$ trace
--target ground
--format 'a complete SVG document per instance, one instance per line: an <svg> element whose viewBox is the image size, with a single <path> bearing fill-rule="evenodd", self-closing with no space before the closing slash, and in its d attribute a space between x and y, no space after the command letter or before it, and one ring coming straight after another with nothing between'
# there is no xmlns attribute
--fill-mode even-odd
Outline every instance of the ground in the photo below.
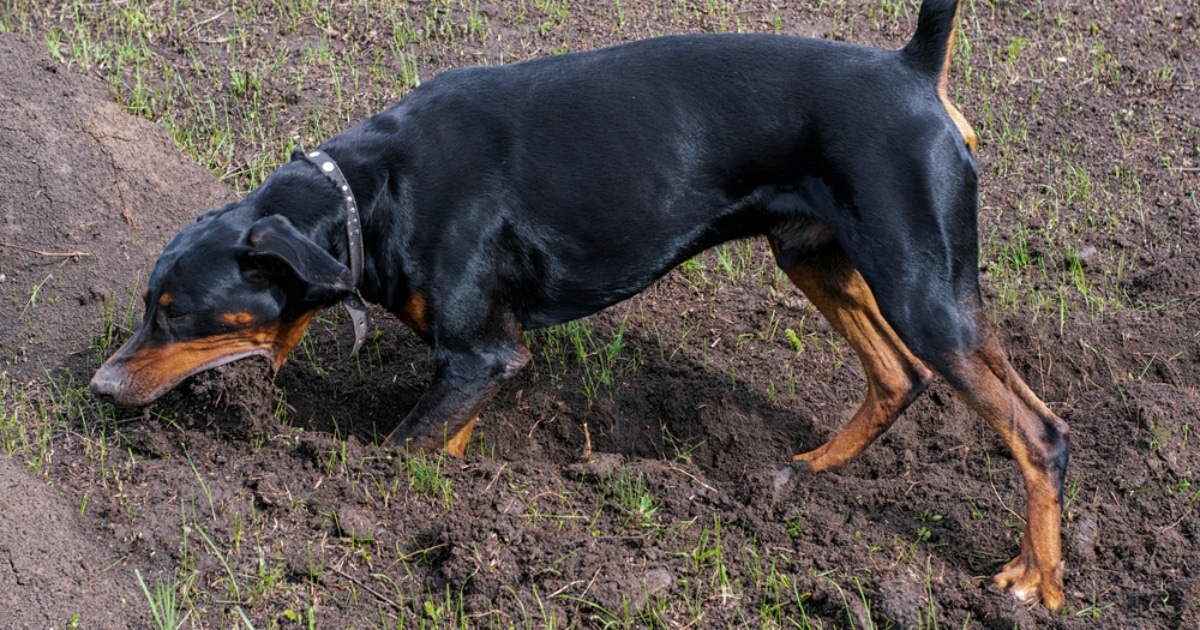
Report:
<svg viewBox="0 0 1200 630"><path fill-rule="evenodd" d="M664 33L730 30L776 32L898 47L912 33L916 7L900 1L803 3L798 7L736 2L436 2L406 3L114 4L109 11L15 1L0 14L0 292L0 398L0 599L12 627L718 627L1196 627L1200 622L1200 437L1200 197L1200 11L1189 2L966 2L950 91L981 136L981 263L989 312L1019 373L1073 429L1063 528L1067 605L1059 614L1017 604L989 579L1018 550L1025 496L1014 462L990 429L939 382L882 438L846 468L812 476L784 462L830 437L862 400L863 384L855 355L775 268L760 241L723 247L689 262L642 295L578 324L528 334L534 360L485 408L466 458L409 457L375 447L430 382L429 352L403 325L377 311L372 337L357 358L343 359L350 337L344 315L325 312L278 375L256 358L193 377L147 409L117 409L89 398L85 382L141 317L137 290L167 239L196 215L252 187L286 156L294 135L311 145L401 96L420 78L457 65L503 63Z"/></svg>

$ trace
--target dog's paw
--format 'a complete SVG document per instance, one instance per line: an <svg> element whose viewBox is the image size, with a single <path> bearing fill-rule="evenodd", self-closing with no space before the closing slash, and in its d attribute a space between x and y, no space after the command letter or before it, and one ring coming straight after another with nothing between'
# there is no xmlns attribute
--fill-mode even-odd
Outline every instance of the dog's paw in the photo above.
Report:
<svg viewBox="0 0 1200 630"><path fill-rule="evenodd" d="M1024 552L1018 557L1006 564L994 578L995 585L1001 589L1006 590L1022 603L1035 604L1039 602L1052 612L1061 608L1064 602L1063 583L1063 567L1061 562L1054 567L1045 569L1040 568L1035 560L1026 560Z"/></svg>
<svg viewBox="0 0 1200 630"><path fill-rule="evenodd" d="M853 454L848 457L836 457L831 451L829 442L813 450L792 456L792 461L795 465L804 468L806 472L817 473L843 465L853 458Z"/></svg>
<svg viewBox="0 0 1200 630"><path fill-rule="evenodd" d="M448 422L430 428L427 424L405 421L396 427L381 443L381 447L391 450L408 452L410 454L433 454L439 450L456 457L464 456L477 418L473 417L466 421L452 424Z"/></svg>

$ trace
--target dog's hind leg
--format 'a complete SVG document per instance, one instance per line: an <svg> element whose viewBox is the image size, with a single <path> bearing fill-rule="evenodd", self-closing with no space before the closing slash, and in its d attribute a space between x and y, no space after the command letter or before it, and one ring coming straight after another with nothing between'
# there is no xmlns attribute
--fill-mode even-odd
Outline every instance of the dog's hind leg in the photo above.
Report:
<svg viewBox="0 0 1200 630"><path fill-rule="evenodd" d="M974 410L979 413L1002 438L1017 462L1023 477L1027 496L1026 527L1019 556L1004 566L994 580L996 586L1010 591L1024 602L1040 601L1049 609L1056 610L1063 605L1063 578L1060 545L1060 525L1063 489L1069 450L1067 425L1046 407L1014 370L981 312L976 310L981 339L977 346L949 353L937 368Z"/></svg>
<svg viewBox="0 0 1200 630"><path fill-rule="evenodd" d="M850 421L823 446L793 458L808 462L814 472L846 463L879 436L929 383L935 371L946 379L973 410L980 414L1005 442L1021 470L1027 494L1027 523L1019 557L1006 564L993 581L1025 602L1039 601L1054 611L1064 603L1060 539L1061 502L1068 455L1068 427L1032 391L1011 366L975 297L954 297L955 291L932 283L907 287L904 280L884 274L886 320L865 280L835 244L825 247L835 251L808 257L805 262L784 271L851 345L860 357L868 384L867 397Z"/></svg>
<svg viewBox="0 0 1200 630"><path fill-rule="evenodd" d="M808 198L829 229L830 237L814 226L778 228L772 236L782 247L781 261L796 261L786 272L849 341L861 357L868 380L868 398L848 424L828 444L798 457L817 470L848 460L885 429L927 382L929 369L946 379L962 398L1000 435L1020 468L1027 494L1026 527L1019 556L1001 569L994 582L1026 602L1038 601L1054 611L1063 605L1060 525L1063 489L1069 449L1067 425L1044 405L1010 365L983 311L978 272L977 176L969 156L957 142L957 131L931 138L946 150L916 142L893 142L914 151L889 157L890 162L848 174L852 203L811 193ZM914 169L928 155L940 156L933 164ZM839 257L830 258L824 253L837 242Z"/></svg>
<svg viewBox="0 0 1200 630"><path fill-rule="evenodd" d="M813 473L848 463L889 427L909 404L927 387L934 375L903 344L880 314L873 295L860 274L853 267L837 243L829 243L806 257L805 262L783 270L831 324L850 344L860 359L867 383L866 397L851 419L827 442L816 449L794 456L793 461L807 461Z"/></svg>
<svg viewBox="0 0 1200 630"><path fill-rule="evenodd" d="M897 208L893 198L890 214L872 213L872 217L904 218L909 223L889 225L881 221L865 222L850 236L858 244L857 255L846 250L874 295L881 314L912 354L944 379L1000 435L1020 468L1027 496L1025 532L1019 557L1003 567L994 582L1025 602L1040 601L1052 611L1063 605L1063 582L1060 541L1062 495L1069 448L1067 427L1028 387L1008 361L984 313L979 289L977 247L972 199L964 194L960 205L938 199ZM888 243L886 255L866 247L865 243ZM896 234L933 234L941 238L896 238ZM955 190L931 186L928 190L937 194ZM884 200L863 207L890 207Z"/></svg>

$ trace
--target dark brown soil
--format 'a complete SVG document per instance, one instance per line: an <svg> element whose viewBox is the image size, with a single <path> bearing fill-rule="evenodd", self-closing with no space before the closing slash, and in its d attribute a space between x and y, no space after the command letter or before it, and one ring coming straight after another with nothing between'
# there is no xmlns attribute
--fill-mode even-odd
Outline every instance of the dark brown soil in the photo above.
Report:
<svg viewBox="0 0 1200 630"><path fill-rule="evenodd" d="M201 167L182 158L178 149L157 125L126 114L113 100L104 82L80 78L47 57L44 45L11 34L0 39L0 137L4 138L0 190L0 287L6 316L0 318L0 356L11 375L20 378L54 372L88 347L101 333L101 304L107 304L119 321L138 302L137 289L157 255L179 228L196 217L196 208L218 205L234 195Z"/></svg>
<svg viewBox="0 0 1200 630"><path fill-rule="evenodd" d="M418 626L600 625L614 619L668 627L770 626L776 614L819 619L828 627L928 627L931 613L943 627L1200 627L1200 376L1200 109L1197 104L1200 12L1185 2L1144 5L1123 0L1091 6L971 4L966 20L976 73L955 76L960 103L981 132L985 289L999 331L1017 369L1073 430L1064 535L1068 607L1058 615L1017 605L989 580L1019 547L1024 491L1014 463L993 433L942 384L933 386L884 437L844 470L811 477L781 462L829 438L860 402L864 388L854 354L771 267L760 243L748 250L746 272L727 274L714 255L586 323L598 347L623 331L612 385L584 395L588 373L564 334L531 333L532 363L487 407L465 459L413 460L374 446L403 416L429 381L429 357L421 342L391 318L376 313L377 334L356 360L338 363L349 336L339 313L328 312L273 381L266 362L249 360L194 377L147 410L112 412L89 402L64 412L63 382L80 389L112 340L154 256L174 231L231 193L175 149L160 128L119 112L102 83L50 61L40 41L0 34L0 238L0 341L11 408L42 404L53 417L52 452L28 454L38 479L5 460L0 470L0 603L15 606L14 627L47 627L80 615L85 627L145 626L150 609L132 576L177 584L197 627L284 626L309 622L321 628ZM712 30L716 16L694 6L682 24L630 1L631 27L615 33L609 9L577 9L570 23L532 31L497 6L485 7L495 41L429 39L420 63L422 76L456 65L546 54L564 42L579 49L670 30ZM862 11L825 7L769 10L741 5L731 14L745 30L770 30L777 14L785 31L896 47L912 30L912 17L877 26ZM1085 204L1045 185L1081 163L1117 215L1092 217ZM1094 59L1057 59L1061 34L1088 39L1106 69L1087 81L1054 64L1092 64ZM279 135L330 95L306 91L294 100L278 85ZM200 47L234 25L220 18L156 44L168 58L181 45ZM1019 240L1042 272L1008 276L1010 245ZM332 45L344 45L371 30L347 12ZM1025 38L1017 66L983 58L986 46L1002 50ZM653 498L653 514L634 511L618 489L631 487ZM1091 298L1053 274L1075 268L1091 283ZM422 465L436 465L450 492L423 488ZM1053 242L1050 223L1078 223L1077 242ZM1007 136L1015 112L1029 112L1025 136ZM1061 306L1040 307L1036 296L1053 293ZM318 27L305 24L292 37L318 37ZM990 80L984 101L968 85ZM798 353L784 331L791 329L804 344Z"/></svg>

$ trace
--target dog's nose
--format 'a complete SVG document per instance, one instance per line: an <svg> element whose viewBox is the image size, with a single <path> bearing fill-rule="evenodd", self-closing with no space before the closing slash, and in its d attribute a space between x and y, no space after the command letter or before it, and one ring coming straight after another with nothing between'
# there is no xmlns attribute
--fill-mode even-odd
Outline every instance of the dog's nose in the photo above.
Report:
<svg viewBox="0 0 1200 630"><path fill-rule="evenodd" d="M121 387L121 380L116 372L109 369L105 366L98 370L91 380L89 386L93 395L107 402L114 402Z"/></svg>

